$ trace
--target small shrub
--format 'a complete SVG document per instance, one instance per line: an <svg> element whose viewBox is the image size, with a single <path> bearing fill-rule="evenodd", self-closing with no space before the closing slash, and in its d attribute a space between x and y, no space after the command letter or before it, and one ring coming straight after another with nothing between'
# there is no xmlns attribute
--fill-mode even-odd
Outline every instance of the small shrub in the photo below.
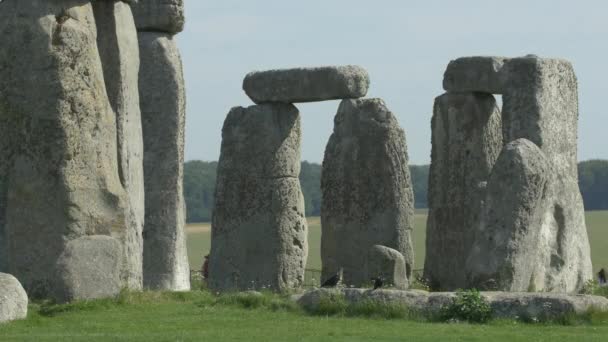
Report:
<svg viewBox="0 0 608 342"><path fill-rule="evenodd" d="M492 317L492 310L488 302L483 298L478 290L472 289L474 290L459 290L456 296L451 303L442 309L441 315L443 320L449 321L453 320L470 322L471 323L487 323Z"/></svg>

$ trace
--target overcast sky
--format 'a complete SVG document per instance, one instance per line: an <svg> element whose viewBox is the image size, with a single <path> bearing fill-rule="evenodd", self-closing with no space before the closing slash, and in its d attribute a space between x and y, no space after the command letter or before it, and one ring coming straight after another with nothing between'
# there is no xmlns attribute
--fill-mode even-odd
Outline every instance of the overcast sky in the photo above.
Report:
<svg viewBox="0 0 608 342"><path fill-rule="evenodd" d="M579 159L608 158L608 121L604 103L608 93L608 0L512 0L506 1L484 0L373 0L185 0L187 21L185 31L177 37L184 61L188 97L186 149L186 159L218 160L223 120L231 107L252 105L242 90L242 79L249 71L300 66L355 64L365 67L371 75L371 84L368 96L383 98L406 132L411 164L429 163L430 158L430 122L434 98L443 92L441 87L443 72L448 62L460 56L481 55L520 56L533 53L542 57L560 57L572 61L578 76L580 97ZM322 161L323 151L333 127L333 119L339 103L331 102L297 105L301 112L303 136L301 159L316 162Z"/></svg>

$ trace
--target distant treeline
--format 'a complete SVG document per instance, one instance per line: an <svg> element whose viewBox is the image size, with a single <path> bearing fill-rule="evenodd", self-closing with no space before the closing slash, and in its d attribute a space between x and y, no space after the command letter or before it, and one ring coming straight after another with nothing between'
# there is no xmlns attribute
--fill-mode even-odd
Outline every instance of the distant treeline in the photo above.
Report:
<svg viewBox="0 0 608 342"><path fill-rule="evenodd" d="M190 161L185 163L184 176L184 191L187 207L187 222L206 222L211 220L214 191L216 179L217 162ZM585 204L586 210L608 210L608 160L592 160L579 163L579 183ZM305 200L306 216L319 216L321 207L321 192L320 187L321 165L304 161L301 168L300 181ZM411 165L410 169L415 197L415 208L427 208L427 193L429 169L429 165Z"/></svg>

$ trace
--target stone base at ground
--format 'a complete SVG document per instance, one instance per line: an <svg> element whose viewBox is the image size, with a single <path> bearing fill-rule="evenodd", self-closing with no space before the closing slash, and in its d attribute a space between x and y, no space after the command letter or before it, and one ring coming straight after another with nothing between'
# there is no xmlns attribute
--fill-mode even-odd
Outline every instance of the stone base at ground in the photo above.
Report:
<svg viewBox="0 0 608 342"><path fill-rule="evenodd" d="M26 318L28 305L28 297L24 289L17 279L11 275L2 273L0 273L0 323Z"/></svg>
<svg viewBox="0 0 608 342"><path fill-rule="evenodd" d="M488 302L492 309L494 318L511 319L538 319L549 320L572 314L583 314L591 310L602 311L608 311L608 299L604 297L588 295L575 295L556 293L529 293L507 292L481 292L482 297ZM319 307L322 299L328 296L342 295L347 302L353 304L363 301L398 304L431 316L439 314L443 307L450 304L452 299L456 297L456 292L429 292L418 290L403 290L380 289L376 290L353 288L339 288L337 289L314 289L300 296L293 296L292 299L296 301L307 310L313 310Z"/></svg>

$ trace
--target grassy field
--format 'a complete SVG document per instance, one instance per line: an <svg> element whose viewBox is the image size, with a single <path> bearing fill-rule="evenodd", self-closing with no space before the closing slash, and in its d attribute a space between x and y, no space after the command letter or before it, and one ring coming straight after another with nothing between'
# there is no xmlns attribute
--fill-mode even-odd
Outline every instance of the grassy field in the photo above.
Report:
<svg viewBox="0 0 608 342"><path fill-rule="evenodd" d="M308 315L283 298L269 296L263 301L235 301L235 295L216 298L203 290L186 293L163 293L123 294L117 299L78 303L65 306L49 306L31 305L28 319L0 326L0 341L237 341L401 341L405 340L420 341L595 341L603 341L608 335L608 324L605 320L573 323L569 325L529 324L512 321L497 321L482 325L459 323L434 323L417 319L388 319L375 316L351 317L343 315L333 316Z"/></svg>
<svg viewBox="0 0 608 342"><path fill-rule="evenodd" d="M595 211L586 213L586 220L591 247L592 258L594 270L599 270L599 268L608 266L608 211ZM190 264L193 270L199 270L201 266L203 256L207 254L210 248L210 224L206 223L202 224L188 225L188 248ZM312 217L308 219L309 225L309 255L307 268L317 269L321 269L320 250L321 229L319 217ZM416 211L414 233L415 263L417 269L423 268L425 251L426 217L427 219L426 211Z"/></svg>

